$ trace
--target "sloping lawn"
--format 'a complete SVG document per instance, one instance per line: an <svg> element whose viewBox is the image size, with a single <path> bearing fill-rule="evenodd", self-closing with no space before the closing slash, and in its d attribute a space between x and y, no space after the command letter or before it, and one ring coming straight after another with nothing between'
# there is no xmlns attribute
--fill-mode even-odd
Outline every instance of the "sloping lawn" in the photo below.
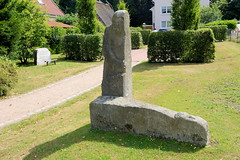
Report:
<svg viewBox="0 0 240 160"><path fill-rule="evenodd" d="M0 159L88 159L187 159L208 159L225 160L229 159L234 160L240 159L240 53L240 48L239 44L231 42L224 42L220 43L216 43L217 49L217 58L214 63L204 64L156 64L142 63L133 69L134 98L139 100L171 109L199 116L208 121L210 129L210 138L211 142L209 146L203 148L186 143L181 143L171 140L156 139L144 136L134 136L130 134L123 134L115 132L95 131L90 131L89 103L100 95L101 91L99 87L75 99L48 111L34 116L20 123L9 126L2 129L0 135Z"/></svg>
<svg viewBox="0 0 240 160"><path fill-rule="evenodd" d="M60 54L56 55L52 55L52 59L58 59L56 65L49 64L51 65L47 66L46 65L40 66L34 66L32 62L27 65L19 65L18 70L19 81L15 87L12 91L11 95L13 95L25 93L30 91L47 85L63 79L76 74L83 71L97 66L103 63L101 62L82 62L67 60L64 59L65 56L64 56Z"/></svg>

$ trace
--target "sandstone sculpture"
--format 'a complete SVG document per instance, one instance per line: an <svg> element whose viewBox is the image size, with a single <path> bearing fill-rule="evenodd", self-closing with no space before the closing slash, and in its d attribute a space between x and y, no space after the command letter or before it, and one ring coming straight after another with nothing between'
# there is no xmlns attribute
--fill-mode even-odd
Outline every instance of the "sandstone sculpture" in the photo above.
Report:
<svg viewBox="0 0 240 160"><path fill-rule="evenodd" d="M105 58L104 65L103 79L102 86L102 96L113 96L132 97L132 82L131 49L131 41L129 23L129 15L125 10L120 12L116 12L113 16L112 25L106 28L104 35L103 48L102 52Z"/></svg>
<svg viewBox="0 0 240 160"><path fill-rule="evenodd" d="M132 133L138 135L145 134L145 135L163 138L172 138L181 142L188 142L201 145L207 145L209 141L209 133L208 124L204 119L181 112L177 112L161 107L145 103L132 99L131 54L129 20L129 16L127 11L116 11L113 17L113 24L107 28L104 35L103 54L105 56L104 69L104 75L102 85L102 95L90 103L90 107L91 129L100 129Z"/></svg>

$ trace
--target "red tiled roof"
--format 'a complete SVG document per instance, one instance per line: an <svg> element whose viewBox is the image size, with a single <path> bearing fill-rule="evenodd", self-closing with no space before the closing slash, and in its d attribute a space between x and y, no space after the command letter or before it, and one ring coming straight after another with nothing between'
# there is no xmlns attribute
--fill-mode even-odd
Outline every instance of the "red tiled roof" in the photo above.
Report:
<svg viewBox="0 0 240 160"><path fill-rule="evenodd" d="M57 26L65 28L76 28L73 26L69 25L58 22L52 21L48 21L48 24L52 27L56 27Z"/></svg>
<svg viewBox="0 0 240 160"><path fill-rule="evenodd" d="M64 16L66 15L58 8L58 6L52 1L54 0L43 0L41 1L45 4L43 5L42 5L36 0L38 5L42 7L42 10L47 12L47 14L51 15Z"/></svg>

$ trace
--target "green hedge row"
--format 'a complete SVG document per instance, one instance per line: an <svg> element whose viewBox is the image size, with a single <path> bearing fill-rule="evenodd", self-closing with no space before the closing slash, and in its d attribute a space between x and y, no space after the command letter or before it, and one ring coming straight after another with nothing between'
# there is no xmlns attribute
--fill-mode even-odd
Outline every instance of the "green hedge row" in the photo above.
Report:
<svg viewBox="0 0 240 160"><path fill-rule="evenodd" d="M15 64L8 60L4 59L3 60L0 56L0 97L8 95L9 91L13 88L18 80L17 72Z"/></svg>
<svg viewBox="0 0 240 160"><path fill-rule="evenodd" d="M196 31L192 30L184 31L177 31L157 32L153 32L150 34L148 48L148 56L149 62L166 62L170 63L179 62L211 62L214 60L215 56L215 42L214 35L211 29L201 29Z"/></svg>
<svg viewBox="0 0 240 160"><path fill-rule="evenodd" d="M237 21L231 20L223 20L221 21L217 21L205 24L202 26L208 26L223 25L227 25L228 27L228 29L232 29L233 30L237 28Z"/></svg>
<svg viewBox="0 0 240 160"><path fill-rule="evenodd" d="M227 37L227 32L228 28L227 25L219 25L215 26L205 26L200 28L208 28L212 29L212 30L214 34L215 40L218 41L225 41Z"/></svg>
<svg viewBox="0 0 240 160"><path fill-rule="evenodd" d="M149 29L144 30L140 31L140 32L142 36L143 44L146 45L148 44L149 35L150 35L152 31Z"/></svg>
<svg viewBox="0 0 240 160"><path fill-rule="evenodd" d="M142 36L140 32L131 32L131 41L132 49L139 49L142 45Z"/></svg>
<svg viewBox="0 0 240 160"><path fill-rule="evenodd" d="M63 40L64 54L65 54L67 59L85 61L94 61L102 58L101 49L102 43L101 36L99 35L88 35L78 34L74 34L72 35L68 35L64 36Z"/></svg>

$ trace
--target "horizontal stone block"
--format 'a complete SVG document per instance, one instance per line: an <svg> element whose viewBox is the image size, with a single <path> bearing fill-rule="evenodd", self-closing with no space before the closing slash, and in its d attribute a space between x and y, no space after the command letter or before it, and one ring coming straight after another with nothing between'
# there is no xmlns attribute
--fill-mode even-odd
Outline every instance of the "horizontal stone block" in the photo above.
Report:
<svg viewBox="0 0 240 160"><path fill-rule="evenodd" d="M101 96L96 99L90 103L90 107L91 129L101 129L105 130L118 131L128 133L132 133L138 135L142 135L144 134L150 136L162 138L172 138L178 141L183 142L189 142L194 144L203 145L207 145L209 141L209 131L207 122L203 119L199 117L190 115L186 113L180 112L176 112L162 107L144 103L130 98L121 97Z"/></svg>

